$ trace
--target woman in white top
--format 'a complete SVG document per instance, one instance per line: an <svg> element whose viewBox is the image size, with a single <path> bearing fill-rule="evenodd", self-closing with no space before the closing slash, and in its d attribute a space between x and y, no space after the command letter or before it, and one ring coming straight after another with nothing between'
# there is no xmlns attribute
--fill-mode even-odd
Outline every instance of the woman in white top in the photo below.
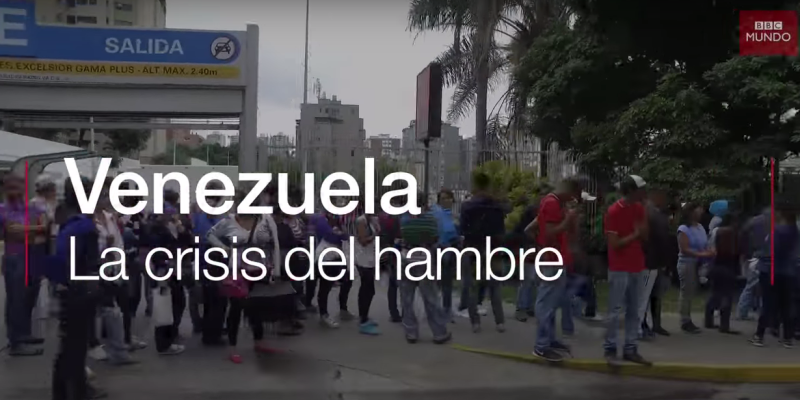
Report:
<svg viewBox="0 0 800 400"><path fill-rule="evenodd" d="M375 294L376 266L375 254L376 246L375 240L380 234L380 225L376 215L364 214L359 216L355 222L356 229L354 255L356 264L360 277L360 285L358 295L358 309L360 322L359 329L360 334L375 335L379 334L377 324L373 321L369 319L369 312L372 300Z"/></svg>

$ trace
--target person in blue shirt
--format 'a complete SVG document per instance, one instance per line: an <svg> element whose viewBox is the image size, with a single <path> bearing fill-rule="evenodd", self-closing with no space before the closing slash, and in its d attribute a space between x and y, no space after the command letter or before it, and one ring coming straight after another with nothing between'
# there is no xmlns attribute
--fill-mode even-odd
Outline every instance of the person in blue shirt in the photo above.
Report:
<svg viewBox="0 0 800 400"><path fill-rule="evenodd" d="M49 280L56 285L60 308L59 323L60 339L59 348L55 360L52 378L52 399L57 400L80 399L91 399L103 397L104 393L89 384L86 372L86 362L90 332L90 321L94 316L93 311L98 290L97 282L70 280L70 262L74 259L75 274L80 276L97 275L101 264L98 243L99 237L93 216L80 213L77 199L71 182L67 181L64 186L65 190L65 199L61 209L64 220L60 227L56 241L55 252L44 273ZM83 187L92 187L92 183L84 178ZM74 238L74 254L72 254L71 244Z"/></svg>
<svg viewBox="0 0 800 400"><path fill-rule="evenodd" d="M681 320L681 329L687 333L696 334L702 331L693 323L691 317L691 304L697 290L698 280L698 268L702 261L713 256L713 252L707 248L708 236L700 221L703 214L703 207L695 203L685 203L681 211L681 224L678 229L677 236L679 251L677 270L680 282L679 305Z"/></svg>
<svg viewBox="0 0 800 400"><path fill-rule="evenodd" d="M431 207L431 211L437 222L438 230L438 247L443 249L454 247L460 247L460 234L453 215L452 210L454 199L454 195L452 191L448 189L442 189L437 196L437 203ZM441 268L442 272L440 283L442 294L442 300L444 309L451 320L454 311L452 305L452 295L456 269L456 255L451 252L447 252L443 257Z"/></svg>
<svg viewBox="0 0 800 400"><path fill-rule="evenodd" d="M797 225L797 207L793 205L787 197L776 199L775 212L775 223L772 237L767 236L762 245L763 250L759 254L757 269L759 273L759 285L761 289L763 298L763 308L760 314L756 333L749 341L753 345L761 348L764 344L764 335L766 328L777 325L778 320L783 326L782 338L778 342L785 348L793 348L794 322L792 315L792 294L797 289L798 261L800 254L800 232ZM774 271L774 283L771 275Z"/></svg>

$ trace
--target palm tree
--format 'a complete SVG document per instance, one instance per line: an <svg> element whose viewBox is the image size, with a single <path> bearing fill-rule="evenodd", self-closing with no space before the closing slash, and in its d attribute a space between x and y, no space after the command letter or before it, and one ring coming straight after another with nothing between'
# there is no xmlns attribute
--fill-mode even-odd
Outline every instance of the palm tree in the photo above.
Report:
<svg viewBox="0 0 800 400"><path fill-rule="evenodd" d="M476 108L476 136L479 154L478 162L494 158L494 154L488 151L490 140L495 143L511 130L518 137L523 131L524 121L523 117L528 101L526 85L518 81L511 72L520 62L535 39L554 23L565 23L568 17L566 0L412 0L409 12L409 30L419 33L425 31L453 31L454 37L453 46L441 54L436 61L442 65L445 85L456 86L448 112L448 120L455 121L464 117L472 108ZM501 81L506 75L510 75L508 88L490 113L488 109L488 91ZM509 118L502 119L506 123L498 123L501 119L493 114L505 110ZM500 44L496 36L504 37L507 42ZM518 138L513 136L510 141L516 143Z"/></svg>

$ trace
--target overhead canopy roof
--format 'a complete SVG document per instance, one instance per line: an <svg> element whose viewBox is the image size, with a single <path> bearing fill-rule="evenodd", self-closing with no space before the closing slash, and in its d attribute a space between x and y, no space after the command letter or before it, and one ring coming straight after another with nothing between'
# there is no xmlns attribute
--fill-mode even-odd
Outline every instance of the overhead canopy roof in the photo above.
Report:
<svg viewBox="0 0 800 400"><path fill-rule="evenodd" d="M9 163L13 163L24 157L54 154L81 151L84 149L78 147L17 134L0 130L0 163L4 164Z"/></svg>

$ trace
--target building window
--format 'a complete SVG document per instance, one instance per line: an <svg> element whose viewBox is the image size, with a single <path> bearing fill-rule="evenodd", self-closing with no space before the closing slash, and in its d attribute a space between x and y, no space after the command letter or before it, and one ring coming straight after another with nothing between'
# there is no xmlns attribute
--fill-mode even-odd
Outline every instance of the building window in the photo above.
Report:
<svg viewBox="0 0 800 400"><path fill-rule="evenodd" d="M119 2L115 2L115 6L116 10L121 11L126 11L130 12L133 11L133 5L131 4Z"/></svg>
<svg viewBox="0 0 800 400"><path fill-rule="evenodd" d="M391 150L389 149L383 149L381 153L382 156L391 156L392 154Z"/></svg>
<svg viewBox="0 0 800 400"><path fill-rule="evenodd" d="M382 143L382 147L389 148L393 147L392 146L392 141L390 140L383 140Z"/></svg>
<svg viewBox="0 0 800 400"><path fill-rule="evenodd" d="M133 23L128 21L122 20L115 20L114 23L115 26L132 26L133 24Z"/></svg>
<svg viewBox="0 0 800 400"><path fill-rule="evenodd" d="M76 18L76 22L80 24L97 24L97 17L93 16L77 16Z"/></svg>

